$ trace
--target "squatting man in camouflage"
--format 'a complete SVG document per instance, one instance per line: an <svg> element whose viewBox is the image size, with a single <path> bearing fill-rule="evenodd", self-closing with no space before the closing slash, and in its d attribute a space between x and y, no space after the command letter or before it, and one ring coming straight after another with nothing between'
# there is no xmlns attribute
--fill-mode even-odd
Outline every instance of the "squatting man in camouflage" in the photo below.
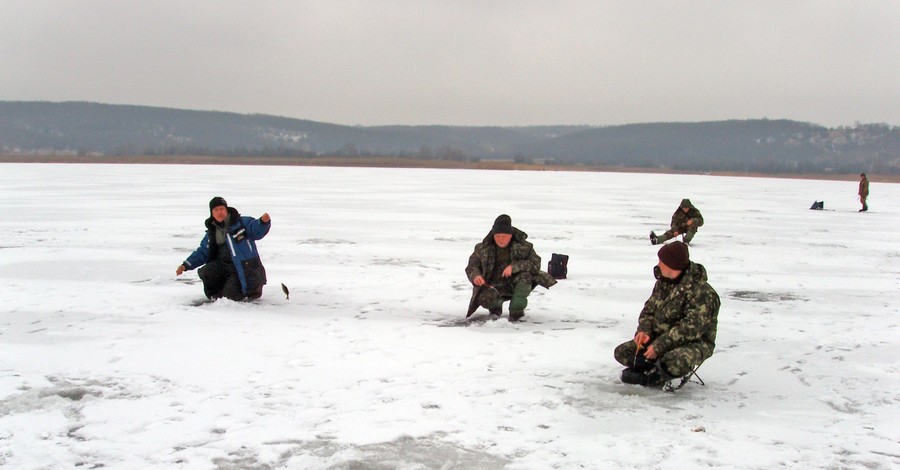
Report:
<svg viewBox="0 0 900 470"><path fill-rule="evenodd" d="M663 246L658 252L659 264L653 269L657 281L639 316L637 331L633 339L618 346L614 352L615 359L627 368L622 371L621 380L626 383L648 386L660 386L674 379L688 375L696 367L713 354L717 328L717 316L721 301L716 292L707 282L707 274L704 266L690 261L687 244L677 241Z"/></svg>
<svg viewBox="0 0 900 470"><path fill-rule="evenodd" d="M497 217L491 230L481 243L477 244L469 258L466 275L474 287L467 315L468 319L480 306L488 309L492 320L502 316L502 306L504 301L509 300L509 321L517 321L523 317L528 295L538 285L548 288L557 282L552 276L541 270L541 259L534 250L532 243L526 241L528 234L512 226L510 216L504 214Z"/></svg>
<svg viewBox="0 0 900 470"><path fill-rule="evenodd" d="M689 199L683 199L671 218L670 228L663 235L657 236L652 230L650 233L650 240L652 245L659 244L684 233L683 243L690 243L699 227L703 225L704 221L702 216L698 209L694 207Z"/></svg>
<svg viewBox="0 0 900 470"><path fill-rule="evenodd" d="M236 301L259 298L266 283L266 273L259 256L255 241L266 236L272 226L269 214L265 213L258 219L241 215L235 208L229 207L222 197L215 197L209 202L210 216L205 223L207 230L199 246L176 270L176 275L181 275L184 271L199 268L198 274L203 283L205 296L212 300L223 297Z"/></svg>

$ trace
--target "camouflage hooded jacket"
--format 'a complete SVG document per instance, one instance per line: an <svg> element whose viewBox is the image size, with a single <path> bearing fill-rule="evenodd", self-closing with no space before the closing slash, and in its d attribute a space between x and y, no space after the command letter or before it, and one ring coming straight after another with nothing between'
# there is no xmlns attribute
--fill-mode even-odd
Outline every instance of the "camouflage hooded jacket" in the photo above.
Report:
<svg viewBox="0 0 900 470"><path fill-rule="evenodd" d="M720 305L720 299L716 292L707 282L706 270L702 265L691 262L679 282L675 283L657 280L650 297L646 302L640 314L638 330L650 335L652 344L656 352L661 355L689 343L699 344L704 351L704 357L710 357L714 349L717 329L717 316Z"/></svg>
<svg viewBox="0 0 900 470"><path fill-rule="evenodd" d="M686 199L685 198L676 210L671 219L671 229L683 233L688 231L687 220L693 220L693 227L698 228L704 224L703 218L699 210L691 204L690 200ZM681 209L684 207L689 207L687 214Z"/></svg>
<svg viewBox="0 0 900 470"><path fill-rule="evenodd" d="M546 272L541 271L541 259L534 250L532 243L527 241L528 234L514 227L510 247L510 256L513 274L524 272L531 272L534 276L535 282L539 285L548 288L558 282ZM470 256L466 270L467 276L471 283L479 275L488 280L495 269L497 246L493 238L493 234L489 233L482 242L476 245L473 252Z"/></svg>

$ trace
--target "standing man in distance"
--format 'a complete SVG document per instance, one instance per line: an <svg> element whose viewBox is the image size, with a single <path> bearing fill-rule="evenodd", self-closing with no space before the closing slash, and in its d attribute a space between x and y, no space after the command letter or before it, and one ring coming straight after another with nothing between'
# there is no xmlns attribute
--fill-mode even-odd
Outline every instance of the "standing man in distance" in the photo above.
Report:
<svg viewBox="0 0 900 470"><path fill-rule="evenodd" d="M858 193L859 197L862 207L858 212L863 212L868 210L867 201L866 201L869 194L869 182L865 173L860 173L860 179Z"/></svg>

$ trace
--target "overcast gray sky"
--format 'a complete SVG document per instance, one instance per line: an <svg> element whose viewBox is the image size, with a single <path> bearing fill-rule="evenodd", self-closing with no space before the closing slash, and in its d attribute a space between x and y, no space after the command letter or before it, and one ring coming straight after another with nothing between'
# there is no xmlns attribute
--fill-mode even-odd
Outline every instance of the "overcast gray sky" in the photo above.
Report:
<svg viewBox="0 0 900 470"><path fill-rule="evenodd" d="M789 0L727 1L409 1L45 0L0 0L0 100L88 101L269 114L351 125L418 124L482 125L609 124L761 118L787 118L833 126L877 122L900 125L900 1L793 1Z"/></svg>

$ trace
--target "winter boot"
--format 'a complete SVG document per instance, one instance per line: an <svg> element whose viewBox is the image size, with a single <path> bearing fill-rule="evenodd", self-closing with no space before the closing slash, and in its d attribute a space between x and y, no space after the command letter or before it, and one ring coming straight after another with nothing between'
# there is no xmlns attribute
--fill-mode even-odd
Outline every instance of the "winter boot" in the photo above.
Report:
<svg viewBox="0 0 900 470"><path fill-rule="evenodd" d="M656 364L652 369L642 372L632 368L627 368L622 371L621 380L625 383L640 385L647 387L660 387L674 378L664 371L660 365Z"/></svg>
<svg viewBox="0 0 900 470"><path fill-rule="evenodd" d="M489 309L489 315L490 319L495 320L502 316L502 307L496 307L498 308L493 308Z"/></svg>
<svg viewBox="0 0 900 470"><path fill-rule="evenodd" d="M647 359L639 354L634 356L633 363L631 368L638 372L646 372L656 367L656 362Z"/></svg>
<svg viewBox="0 0 900 470"><path fill-rule="evenodd" d="M655 233L654 231L651 231L649 236L651 244L652 245L657 245L658 243L658 237Z"/></svg>
<svg viewBox="0 0 900 470"><path fill-rule="evenodd" d="M644 374L634 369L629 367L622 370L620 379L624 383L635 385L641 384Z"/></svg>
<svg viewBox="0 0 900 470"><path fill-rule="evenodd" d="M675 378L667 373L663 368L661 364L657 362L654 368L644 373L644 376L641 385L648 387L661 387Z"/></svg>
<svg viewBox="0 0 900 470"><path fill-rule="evenodd" d="M665 243L665 242L674 237L674 235L671 235L669 231L666 231L668 232L665 232L661 235L656 235L655 237L656 243L657 245Z"/></svg>
<svg viewBox="0 0 900 470"><path fill-rule="evenodd" d="M648 371L643 374L640 384L646 387L658 387L663 385L670 379L662 372L660 367L656 367Z"/></svg>
<svg viewBox="0 0 900 470"><path fill-rule="evenodd" d="M510 310L509 315L509 321L512 322L516 322L520 320L524 315L524 311L520 310Z"/></svg>

